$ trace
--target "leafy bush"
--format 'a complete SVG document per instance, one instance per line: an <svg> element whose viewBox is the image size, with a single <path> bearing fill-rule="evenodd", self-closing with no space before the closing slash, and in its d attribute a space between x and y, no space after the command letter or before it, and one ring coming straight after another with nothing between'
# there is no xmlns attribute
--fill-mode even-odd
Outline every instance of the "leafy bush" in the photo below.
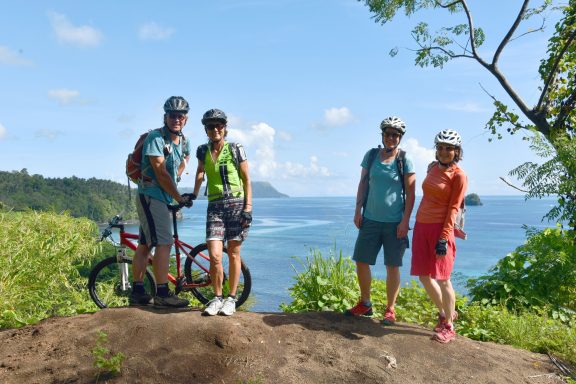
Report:
<svg viewBox="0 0 576 384"><path fill-rule="evenodd" d="M557 228L553 229L549 228L539 232L533 229L527 229L527 242L499 261L495 267L491 268L488 274L469 281L468 286L473 301L489 304L501 304L511 310L533 309L537 307L542 308L547 306L551 309L550 314L555 317L570 321L576 310L576 248L573 231L568 231Z"/></svg>
<svg viewBox="0 0 576 384"><path fill-rule="evenodd" d="M65 215L37 212L10 212L0 211L0 328L12 328L34 323L48 317L57 316L66 316L85 312L97 308L89 299L86 287L86 278L80 275L81 267L87 263L99 249L94 236L97 232L95 223L86 219L75 219Z"/></svg>
<svg viewBox="0 0 576 384"><path fill-rule="evenodd" d="M305 261L296 258L304 266L304 271L300 273L294 268L297 273L295 278L296 282L289 290L293 301L289 304L282 303L279 308L286 312L327 311L343 311L354 305L358 297L358 288L354 263L347 257L343 257L341 250L337 259L332 255L327 258L323 258L319 250L310 250L311 255L307 256Z"/></svg>
<svg viewBox="0 0 576 384"><path fill-rule="evenodd" d="M576 327L564 323L558 319L550 318L546 312L526 311L515 313L502 306L483 305L479 303L472 303L461 308L460 316L457 323L459 334L479 341L491 341L541 353L553 353L573 363L576 363Z"/></svg>

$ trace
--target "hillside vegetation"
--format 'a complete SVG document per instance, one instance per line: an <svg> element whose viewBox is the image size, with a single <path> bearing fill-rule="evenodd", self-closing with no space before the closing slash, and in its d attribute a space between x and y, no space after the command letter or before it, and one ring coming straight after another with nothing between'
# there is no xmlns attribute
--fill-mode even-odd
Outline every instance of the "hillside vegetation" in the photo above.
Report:
<svg viewBox="0 0 576 384"><path fill-rule="evenodd" d="M47 211L59 213L67 211L72 217L85 217L98 222L103 222L120 212L125 218L135 218L134 194L129 202L127 186L112 181L93 178L84 179L73 176L68 178L45 178L40 175L29 175L26 169L20 171L6 172L0 172L0 201L5 208L17 211L25 211L31 209L37 211Z"/></svg>
<svg viewBox="0 0 576 384"><path fill-rule="evenodd" d="M85 217L97 222L105 222L115 215L120 214L126 219L133 219L137 217L135 205L135 198L137 193L133 188L130 198L127 186L113 181L92 178L88 179L79 178L74 176L65 178L45 178L40 175L29 175L25 168L20 171L14 171L10 172L0 171L0 206L10 210L19 211L33 210L38 211L46 211L58 213L67 212L73 217ZM253 198L279 198L288 196L279 192L269 182L252 182ZM181 192L191 192L191 188L181 188ZM205 188L201 188L201 196Z"/></svg>

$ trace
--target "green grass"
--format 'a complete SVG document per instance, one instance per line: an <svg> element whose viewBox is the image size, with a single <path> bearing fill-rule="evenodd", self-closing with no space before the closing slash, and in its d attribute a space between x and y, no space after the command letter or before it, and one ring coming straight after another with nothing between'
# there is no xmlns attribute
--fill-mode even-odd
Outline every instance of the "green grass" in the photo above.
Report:
<svg viewBox="0 0 576 384"><path fill-rule="evenodd" d="M72 218L66 214L61 215L37 212L12 212L0 211L0 328L13 328L35 323L47 317L71 315L97 309L90 300L85 286L86 280L81 271L87 268L87 264L99 251L95 238L97 227L91 220Z"/></svg>

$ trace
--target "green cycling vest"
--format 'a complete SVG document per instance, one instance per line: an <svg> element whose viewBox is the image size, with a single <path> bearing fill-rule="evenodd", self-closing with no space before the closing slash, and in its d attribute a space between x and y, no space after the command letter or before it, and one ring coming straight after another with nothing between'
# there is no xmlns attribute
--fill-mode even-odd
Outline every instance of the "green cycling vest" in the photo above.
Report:
<svg viewBox="0 0 576 384"><path fill-rule="evenodd" d="M227 141L215 162L212 158L210 149L207 151L204 159L204 168L207 179L207 196L209 201L230 197L243 197L244 193L243 184L231 153L231 147Z"/></svg>

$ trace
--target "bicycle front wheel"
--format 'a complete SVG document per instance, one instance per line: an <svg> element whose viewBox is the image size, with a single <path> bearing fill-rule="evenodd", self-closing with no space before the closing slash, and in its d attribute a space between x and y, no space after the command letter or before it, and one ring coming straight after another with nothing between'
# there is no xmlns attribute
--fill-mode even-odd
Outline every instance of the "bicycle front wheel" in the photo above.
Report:
<svg viewBox="0 0 576 384"><path fill-rule="evenodd" d="M128 299L132 289L132 272L131 267L132 261L126 258L119 263L114 255L105 259L98 263L92 270L89 275L88 288L90 296L99 308L116 307L124 307L129 305ZM156 285L152 274L146 269L144 284L146 292L154 297L156 290Z"/></svg>
<svg viewBox="0 0 576 384"><path fill-rule="evenodd" d="M198 286L192 288L191 292L201 303L206 304L214 297L214 292L211 279L209 273L210 263L207 248L207 244L203 243L195 247L192 254L186 259L184 270L188 284L198 284ZM251 290L251 275L249 270L244 261L241 261L241 266L240 277L236 295L236 306L237 308L244 304L248 298ZM222 262L224 274L223 281L223 296L226 297L230 291L228 275L229 275L229 259L226 247L224 247L223 252Z"/></svg>

